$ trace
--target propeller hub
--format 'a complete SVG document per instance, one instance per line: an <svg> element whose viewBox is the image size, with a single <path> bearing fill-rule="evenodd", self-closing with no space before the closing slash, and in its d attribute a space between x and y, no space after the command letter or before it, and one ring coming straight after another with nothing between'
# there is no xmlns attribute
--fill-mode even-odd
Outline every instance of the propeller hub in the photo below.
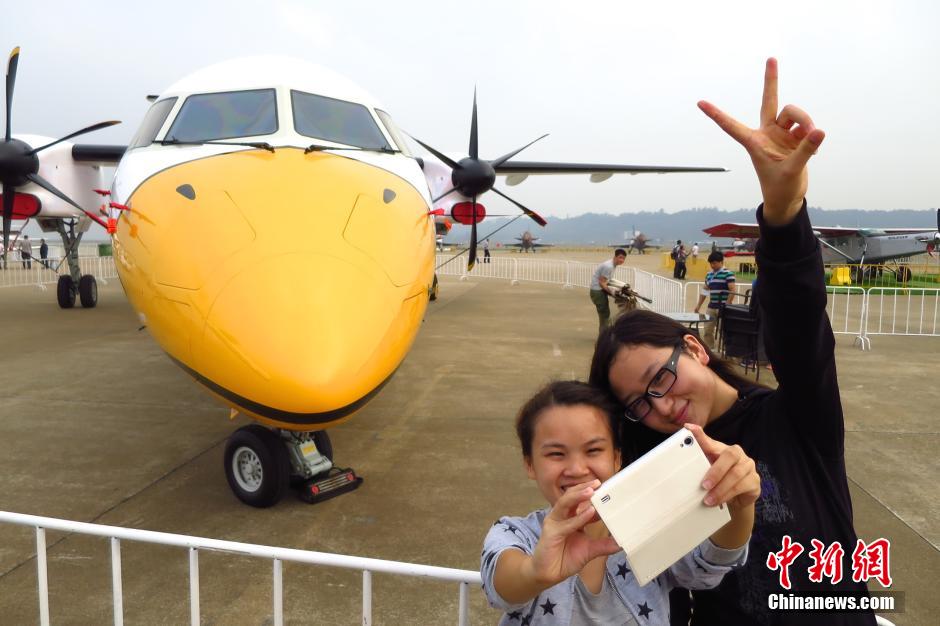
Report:
<svg viewBox="0 0 940 626"><path fill-rule="evenodd" d="M456 190L468 197L478 196L493 188L496 176L495 171L488 161L481 159L475 159L471 157L466 157L458 162L458 167L452 170L452 182Z"/></svg>
<svg viewBox="0 0 940 626"><path fill-rule="evenodd" d="M39 172L39 157L35 154L29 154L32 149L27 143L17 139L12 139L0 143L0 180L6 185L20 186L28 182L27 176Z"/></svg>

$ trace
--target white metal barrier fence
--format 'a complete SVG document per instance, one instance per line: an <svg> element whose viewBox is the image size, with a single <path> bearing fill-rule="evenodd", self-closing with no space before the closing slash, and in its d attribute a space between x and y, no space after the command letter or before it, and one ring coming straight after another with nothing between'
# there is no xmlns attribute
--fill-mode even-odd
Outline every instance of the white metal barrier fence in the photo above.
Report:
<svg viewBox="0 0 940 626"><path fill-rule="evenodd" d="M695 307L702 292L705 287L705 282L685 282L685 288L684 305L676 310L690 310ZM745 295L753 286L749 283L745 283L735 282L734 296L729 302L733 304L743 304ZM708 296L702 306L703 313L708 305Z"/></svg>
<svg viewBox="0 0 940 626"><path fill-rule="evenodd" d="M549 259L521 259L492 256L488 263L479 258L470 274L466 269L466 256L455 257L437 254L435 265L438 274L451 276L493 278L508 280L514 284L519 281L545 282L564 286L589 288L592 276L597 264L581 262ZM683 311L683 288L681 282L631 267L620 266L615 269L614 278L631 285L636 292L653 300L652 309L660 312Z"/></svg>
<svg viewBox="0 0 940 626"><path fill-rule="evenodd" d="M283 626L283 561L361 570L363 574L362 601L362 625L372 625L372 572L421 577L442 581L459 583L458 602L458 626L469 625L469 584L482 585L482 580L479 572L359 557L235 542L167 533L94 524L0 511L0 521L35 528L36 536L40 623L45 626L50 623L45 529L109 538L111 547L113 622L118 626L123 624L123 589L121 559L121 540L133 541L188 548L190 587L190 621L197 626L200 622L199 550L216 551L271 559L273 564L272 583L273 624Z"/></svg>
<svg viewBox="0 0 940 626"><path fill-rule="evenodd" d="M834 334L843 334L854 335L858 344L863 350L870 349L870 342L867 338L865 331L865 323L867 295L864 289L860 287L842 286L827 286L827 311Z"/></svg>
<svg viewBox="0 0 940 626"><path fill-rule="evenodd" d="M28 268L18 259L8 261L7 269L0 269L0 287L36 286L45 289L46 285L57 283L59 275L68 274L68 264L60 259L47 259L44 264L41 260L33 258ZM107 279L117 279L117 274L113 257L86 256L78 258L82 275L91 274L107 285Z"/></svg>
<svg viewBox="0 0 940 626"><path fill-rule="evenodd" d="M940 336L940 289L875 287L868 290L866 294L865 335L899 335Z"/></svg>
<svg viewBox="0 0 940 626"><path fill-rule="evenodd" d="M854 335L859 340L864 339L865 290L858 287L843 287L827 286L827 312L834 333ZM705 285L703 282L691 282L686 284L686 304L691 307L696 305L691 304L693 298L696 303L699 295ZM731 302L740 304L744 303L744 296L752 289L752 284L746 283L735 283L735 297ZM707 301L702 307L707 307Z"/></svg>
<svg viewBox="0 0 940 626"><path fill-rule="evenodd" d="M867 289L855 286L827 286L827 311L834 334L855 335L856 341L864 351L871 348L870 335L940 336L940 289L875 287ZM692 307L705 283L695 282L686 284L686 307ZM751 286L746 284L736 284L736 293L743 295Z"/></svg>

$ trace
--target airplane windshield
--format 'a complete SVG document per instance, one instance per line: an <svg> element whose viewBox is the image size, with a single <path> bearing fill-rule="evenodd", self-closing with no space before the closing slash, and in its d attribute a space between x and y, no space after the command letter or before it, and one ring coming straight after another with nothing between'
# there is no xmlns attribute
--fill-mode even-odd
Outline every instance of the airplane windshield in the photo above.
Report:
<svg viewBox="0 0 940 626"><path fill-rule="evenodd" d="M159 101L153 104L146 114L142 123L136 134L129 145L129 149L147 146L151 144L162 127L178 98L173 97Z"/></svg>
<svg viewBox="0 0 940 626"><path fill-rule="evenodd" d="M409 147L404 140L399 129L387 112L377 109L376 108L376 113L384 125L401 152L408 157L412 156Z"/></svg>
<svg viewBox="0 0 940 626"><path fill-rule="evenodd" d="M295 129L300 135L367 149L388 150L392 149L367 108L359 104L293 90L291 96Z"/></svg>
<svg viewBox="0 0 940 626"><path fill-rule="evenodd" d="M183 142L193 142L267 135L276 132L278 127L275 92L274 88L242 91L192 95L187 98L166 136L167 139Z"/></svg>

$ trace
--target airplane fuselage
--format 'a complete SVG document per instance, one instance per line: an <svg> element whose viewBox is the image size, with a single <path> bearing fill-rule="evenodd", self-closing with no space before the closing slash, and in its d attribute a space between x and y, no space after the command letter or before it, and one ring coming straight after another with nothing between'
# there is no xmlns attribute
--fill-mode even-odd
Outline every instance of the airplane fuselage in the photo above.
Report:
<svg viewBox="0 0 940 626"><path fill-rule="evenodd" d="M877 264L921 254L925 251L924 237L933 237L933 230L919 233L872 235L867 237L861 237L854 235L828 238L826 242L839 250L842 255L825 246L822 246L823 260L827 263L854 263Z"/></svg>
<svg viewBox="0 0 940 626"><path fill-rule="evenodd" d="M433 277L435 228L428 214L430 200L423 175L415 160L398 152L397 138L366 95L345 84L332 82L329 75L254 61L231 62L200 72L170 88L152 107L159 118L148 117L116 171L111 199L130 208L121 213L113 240L116 265L128 298L157 342L177 364L228 405L267 424L290 430L317 430L349 418L387 382L410 348L424 314ZM304 149L311 144L343 148L369 133L388 150L348 150ZM266 142L274 149L215 145L160 145L172 141ZM250 94L242 103L238 92ZM253 130L237 132L240 124ZM323 133L311 132L320 123Z"/></svg>

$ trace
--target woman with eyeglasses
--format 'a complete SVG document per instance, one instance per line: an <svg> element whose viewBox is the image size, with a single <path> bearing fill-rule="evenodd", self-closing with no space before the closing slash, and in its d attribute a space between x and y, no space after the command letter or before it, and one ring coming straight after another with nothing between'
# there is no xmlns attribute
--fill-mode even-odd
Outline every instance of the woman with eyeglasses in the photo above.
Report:
<svg viewBox="0 0 940 626"><path fill-rule="evenodd" d="M548 504L524 517L503 516L488 531L481 556L482 587L491 605L504 611L499 625L567 625L668 626L670 622L669 591L674 588L701 589L715 587L726 573L744 564L754 517L754 504L760 494L760 480L753 461L736 446L727 446L706 436L700 427L688 426L712 465L701 479L710 486L703 498L706 506L728 505L731 520L649 583L640 588L622 552L589 500L599 486L619 471L621 465L619 412L606 393L581 381L555 381L542 388L521 407L515 423L527 475L534 481Z"/></svg>
<svg viewBox="0 0 940 626"><path fill-rule="evenodd" d="M650 311L636 311L622 317L598 338L591 368L590 383L610 392L625 408L624 456L629 459L628 445L637 456L686 424L696 424L715 440L739 446L756 461L762 484L747 565L729 574L715 590L693 592L692 625L800 624L875 624L873 612L816 613L772 611L769 606L770 594L805 593L868 596L865 583L853 581L853 553L857 545L844 460L844 425L834 357L834 339L826 312L826 294L821 254L806 211L807 163L825 137L805 112L789 104L778 113L776 59L767 60L759 128L750 129L706 101L698 106L748 152L762 188L763 202L756 212L761 234L756 254L761 276L761 309L766 349L780 386L773 391L739 375L730 363L720 358L684 326ZM809 580L814 541L822 543L824 551L838 544L829 554L830 565L839 565L840 581L832 568L820 583ZM786 546L798 543L804 550L785 567ZM784 569L791 588L782 585Z"/></svg>

